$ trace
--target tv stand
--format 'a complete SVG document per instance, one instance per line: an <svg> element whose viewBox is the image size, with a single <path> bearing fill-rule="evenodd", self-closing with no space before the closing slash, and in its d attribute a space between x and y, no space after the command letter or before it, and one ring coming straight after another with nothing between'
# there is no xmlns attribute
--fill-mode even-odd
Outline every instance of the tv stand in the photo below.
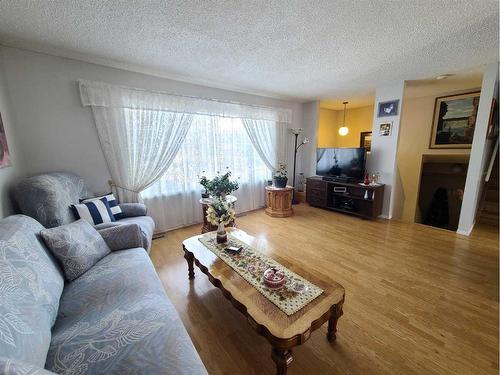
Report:
<svg viewBox="0 0 500 375"><path fill-rule="evenodd" d="M382 212L384 184L372 185L365 185L357 183L334 181L318 177L307 178L306 193L306 200L310 205L335 211L349 214L361 217L365 219L372 219L378 217Z"/></svg>
<svg viewBox="0 0 500 375"><path fill-rule="evenodd" d="M323 175L322 180L331 182L335 182L348 183L354 182L352 178L348 177L336 176L324 176Z"/></svg>

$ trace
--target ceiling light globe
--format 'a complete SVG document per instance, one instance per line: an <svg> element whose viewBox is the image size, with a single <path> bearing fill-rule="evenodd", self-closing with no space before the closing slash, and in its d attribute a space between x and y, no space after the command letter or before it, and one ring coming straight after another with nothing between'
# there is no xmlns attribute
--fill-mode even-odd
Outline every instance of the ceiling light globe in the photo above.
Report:
<svg viewBox="0 0 500 375"><path fill-rule="evenodd" d="M338 132L340 136L346 136L349 132L349 130L347 126L343 126L339 128Z"/></svg>

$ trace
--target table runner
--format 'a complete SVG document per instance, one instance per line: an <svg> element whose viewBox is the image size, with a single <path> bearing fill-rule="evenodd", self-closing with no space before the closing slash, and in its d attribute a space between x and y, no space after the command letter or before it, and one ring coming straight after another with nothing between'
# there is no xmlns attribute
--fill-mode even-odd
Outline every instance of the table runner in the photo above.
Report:
<svg viewBox="0 0 500 375"><path fill-rule="evenodd" d="M311 283L249 245L228 233L228 244L217 244L215 233L211 232L199 237L199 241L226 263L270 301L288 316L293 314L305 306L317 297L323 293L322 289ZM279 289L271 289L264 284L263 277L264 270L273 267L283 271L287 280L284 286ZM223 250L229 246L242 246L243 248L240 253L233 253Z"/></svg>

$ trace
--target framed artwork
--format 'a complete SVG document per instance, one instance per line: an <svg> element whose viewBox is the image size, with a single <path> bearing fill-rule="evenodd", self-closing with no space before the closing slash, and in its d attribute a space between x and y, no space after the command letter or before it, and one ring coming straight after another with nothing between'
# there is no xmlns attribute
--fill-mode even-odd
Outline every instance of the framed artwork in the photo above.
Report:
<svg viewBox="0 0 500 375"><path fill-rule="evenodd" d="M385 123L380 123L379 128L379 136L390 136L391 134L392 122L383 122Z"/></svg>
<svg viewBox="0 0 500 375"><path fill-rule="evenodd" d="M490 111L490 115L488 124L487 137L489 139L494 139L498 136L499 130L499 125L498 108L497 101L493 98Z"/></svg>
<svg viewBox="0 0 500 375"><path fill-rule="evenodd" d="M471 148L480 96L479 91L470 93L440 97L436 98L433 121L430 143L430 148L456 148Z"/></svg>
<svg viewBox="0 0 500 375"><path fill-rule="evenodd" d="M366 131L368 132L361 132L360 135L360 147L362 147L366 149L366 152L371 152L372 132L370 131Z"/></svg>
<svg viewBox="0 0 500 375"><path fill-rule="evenodd" d="M398 112L399 100L391 100L393 101L380 102L378 105L378 113L377 117L379 118L382 117L386 117L397 116Z"/></svg>
<svg viewBox="0 0 500 375"><path fill-rule="evenodd" d="M1 115L1 112L0 114L0 168L4 168L10 166L11 166L11 164L10 155L5 132Z"/></svg>

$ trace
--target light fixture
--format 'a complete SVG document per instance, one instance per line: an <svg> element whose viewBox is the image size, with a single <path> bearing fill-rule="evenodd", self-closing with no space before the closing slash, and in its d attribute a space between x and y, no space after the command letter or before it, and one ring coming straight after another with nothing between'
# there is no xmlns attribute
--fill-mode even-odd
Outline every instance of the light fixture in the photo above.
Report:
<svg viewBox="0 0 500 375"><path fill-rule="evenodd" d="M454 74L443 74L438 76L437 75L436 80L441 80L446 79L450 77L454 76Z"/></svg>
<svg viewBox="0 0 500 375"><path fill-rule="evenodd" d="M347 102L343 102L344 108L344 118L342 126L338 129L338 132L340 136L346 136L349 132L349 130L347 126L346 125L345 119L346 117L346 105L349 103Z"/></svg>

